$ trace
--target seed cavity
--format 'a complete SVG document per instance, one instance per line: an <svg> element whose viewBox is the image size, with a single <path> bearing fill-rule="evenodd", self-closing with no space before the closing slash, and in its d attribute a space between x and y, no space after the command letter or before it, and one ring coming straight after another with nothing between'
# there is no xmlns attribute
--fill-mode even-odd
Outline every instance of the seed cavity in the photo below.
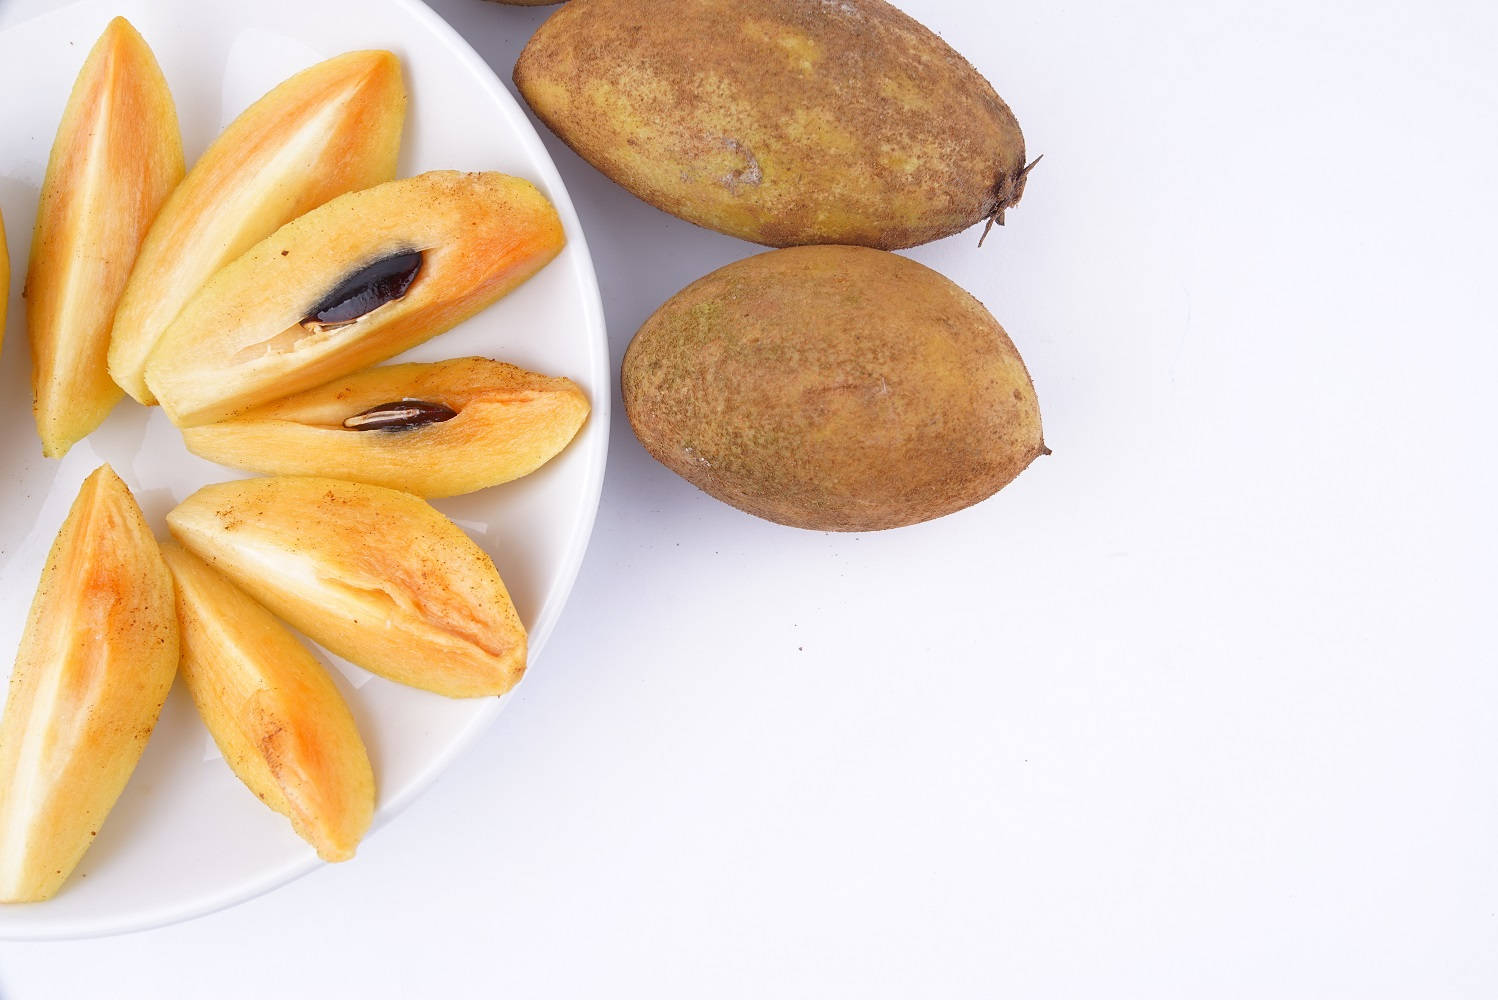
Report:
<svg viewBox="0 0 1498 1000"><path fill-rule="evenodd" d="M456 411L440 403L408 398L377 405L348 418L342 423L345 428L358 431L403 431L448 420L456 416Z"/></svg>
<svg viewBox="0 0 1498 1000"><path fill-rule="evenodd" d="M422 267L424 255L422 250L408 250L394 253L379 259L350 274L322 299L300 323L311 332L320 332L349 325L381 306L400 299L406 294Z"/></svg>

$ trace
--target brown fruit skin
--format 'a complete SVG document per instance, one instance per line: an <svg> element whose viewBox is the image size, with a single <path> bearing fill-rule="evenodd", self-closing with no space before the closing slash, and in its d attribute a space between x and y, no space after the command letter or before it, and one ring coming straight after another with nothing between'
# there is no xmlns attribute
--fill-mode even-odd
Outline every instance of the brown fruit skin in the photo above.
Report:
<svg viewBox="0 0 1498 1000"><path fill-rule="evenodd" d="M28 331L33 357L34 414L45 457L60 457L101 423L122 394L106 369L113 317L146 234L161 207L184 174L183 153L174 103L159 65L145 41L124 18L113 18L83 63L59 126L40 196L26 285Z"/></svg>
<svg viewBox="0 0 1498 1000"><path fill-rule="evenodd" d="M172 578L129 488L105 465L85 480L51 548L23 631L0 728L0 902L39 901L54 895L77 865L129 779L153 729L177 670L179 641Z"/></svg>
<svg viewBox="0 0 1498 1000"><path fill-rule="evenodd" d="M5 324L9 292L9 259L3 219L3 214L0 214L0 347L3 347Z"/></svg>
<svg viewBox="0 0 1498 1000"><path fill-rule="evenodd" d="M209 732L232 770L264 804L289 818L296 833L313 846L324 861L349 861L372 821L376 788L367 752L348 707L320 662L272 615L218 572L170 541L161 550L175 581L181 640L180 674Z"/></svg>
<svg viewBox="0 0 1498 1000"><path fill-rule="evenodd" d="M426 497L455 496L519 478L532 472L561 451L579 431L591 408L582 390L568 379L545 376L489 359L469 357L434 363L412 363L372 368L291 397L269 403L221 422L182 429L184 442L193 453L218 463L270 475L317 475L388 487ZM343 421L368 409L405 398L448 406L456 415L443 421L399 431L347 429Z"/></svg>
<svg viewBox="0 0 1498 1000"><path fill-rule="evenodd" d="M558 4L566 0L491 0L495 2L508 5L529 6L541 6Z"/></svg>
<svg viewBox="0 0 1498 1000"><path fill-rule="evenodd" d="M935 34L882 0L576 0L549 17L527 45L514 68L514 82L536 115L581 156L617 183L658 208L705 227L765 245L854 244L890 249L913 246L956 233L986 218L1002 223L1004 210L1018 201L1024 186L1025 144L1015 117L982 76Z"/></svg>
<svg viewBox="0 0 1498 1000"><path fill-rule="evenodd" d="M795 527L829 531L869 531L904 526L951 513L989 497L1017 476L1033 459L1046 452L1036 396L1023 362L1005 332L977 300L936 272L903 257L867 248L824 246L777 250L730 264L680 291L645 322L626 351L622 371L623 404L636 435L653 457L710 495L759 517Z"/></svg>

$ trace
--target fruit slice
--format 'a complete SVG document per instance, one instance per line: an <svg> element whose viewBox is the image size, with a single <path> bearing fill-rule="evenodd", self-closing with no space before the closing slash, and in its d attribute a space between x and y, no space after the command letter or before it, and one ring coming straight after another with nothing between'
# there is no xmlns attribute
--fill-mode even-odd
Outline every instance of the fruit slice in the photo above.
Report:
<svg viewBox="0 0 1498 1000"><path fill-rule="evenodd" d="M185 304L214 272L288 221L341 194L387 181L394 176L406 103L399 59L387 51L356 51L324 61L286 80L237 117L208 149L171 196L147 236L114 320L108 359L109 375L128 393L143 404L154 402L143 376L146 359L164 331Z"/></svg>
<svg viewBox="0 0 1498 1000"><path fill-rule="evenodd" d="M375 786L369 758L348 708L320 663L276 618L216 571L175 544L167 543L161 549L175 581L182 648L181 674L207 728L235 774L270 808L288 817L296 833L313 846L324 861L350 860L373 817Z"/></svg>
<svg viewBox="0 0 1498 1000"><path fill-rule="evenodd" d="M171 576L129 488L105 465L86 479L51 549L23 633L0 729L0 901L39 901L54 895L85 852L137 764L176 673L179 640Z"/></svg>
<svg viewBox="0 0 1498 1000"><path fill-rule="evenodd" d="M427 497L453 496L512 480L534 471L564 448L586 420L590 404L580 389L567 378L550 377L488 359L470 357L429 364L400 364L370 369L285 399L266 404L222 422L183 429L183 437L190 451L212 461L265 474L321 475L394 488Z"/></svg>
<svg viewBox="0 0 1498 1000"><path fill-rule="evenodd" d="M392 680L453 697L503 694L518 680L525 666L526 633L489 557L453 523L416 496L384 488L316 477L273 477L210 485L198 490L167 516L168 528L183 546L226 575L263 605L333 653Z"/></svg>
<svg viewBox="0 0 1498 1000"><path fill-rule="evenodd" d="M286 225L215 275L178 316L150 356L146 380L175 424L190 426L215 421L242 410L322 384L392 356L454 326L509 292L557 255L565 239L554 207L529 182L501 174L436 171L344 195Z"/></svg>
<svg viewBox="0 0 1498 1000"><path fill-rule="evenodd" d="M113 316L148 228L185 170L175 107L160 68L144 40L124 18L114 17L84 62L64 111L42 187L26 283L27 319L33 357L34 412L45 456L59 457L101 422L122 394L108 374L107 357Z"/></svg>

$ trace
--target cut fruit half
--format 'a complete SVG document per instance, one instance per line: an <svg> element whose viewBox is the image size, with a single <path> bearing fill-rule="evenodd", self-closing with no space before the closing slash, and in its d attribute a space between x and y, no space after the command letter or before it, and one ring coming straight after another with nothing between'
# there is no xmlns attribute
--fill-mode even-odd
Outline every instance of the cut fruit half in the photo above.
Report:
<svg viewBox="0 0 1498 1000"><path fill-rule="evenodd" d="M389 487L429 498L466 493L527 475L559 453L575 435L589 414L589 401L575 383L484 358L462 358L437 363L392 365L367 370L287 398L266 404L224 421L182 430L185 443L194 454L222 464L270 475L319 475Z"/></svg>
<svg viewBox="0 0 1498 1000"><path fill-rule="evenodd" d="M114 320L108 359L109 374L125 391L142 403L154 403L143 374L149 354L173 319L213 273L289 221L339 195L387 181L394 176L407 101L398 58L388 51L351 52L319 63L280 84L236 118L202 156L168 200L148 234Z"/></svg>
<svg viewBox="0 0 1498 1000"><path fill-rule="evenodd" d="M313 846L324 861L349 860L372 820L376 790L368 755L349 709L321 664L278 620L223 576L180 547L169 542L161 548L175 580L182 649L180 672L207 728L233 771L268 807L288 817L296 833Z"/></svg>
<svg viewBox="0 0 1498 1000"><path fill-rule="evenodd" d="M284 620L337 655L392 680L453 697L502 694L518 680L525 667L526 634L498 572L487 555L455 525L419 497L385 488L316 477L273 477L210 485L195 492L167 516L168 527L179 542Z"/></svg>
<svg viewBox="0 0 1498 1000"><path fill-rule="evenodd" d="M560 252L565 239L554 207L531 183L503 174L435 171L342 196L286 225L215 275L181 312L151 354L145 377L170 418L180 426L201 425L330 381L389 358L458 324L520 285Z"/></svg>
<svg viewBox="0 0 1498 1000"><path fill-rule="evenodd" d="M149 226L185 170L175 106L162 73L146 42L124 18L115 17L91 50L76 80L55 139L40 196L26 285L27 317L33 360L34 413L45 456L58 458L101 423L122 394L108 373L107 357L115 311Z"/></svg>
<svg viewBox="0 0 1498 1000"><path fill-rule="evenodd" d="M0 902L37 901L54 896L82 857L127 782L152 731L176 672L179 639L171 575L131 493L107 465L86 479L49 553L22 637L0 728Z"/></svg>

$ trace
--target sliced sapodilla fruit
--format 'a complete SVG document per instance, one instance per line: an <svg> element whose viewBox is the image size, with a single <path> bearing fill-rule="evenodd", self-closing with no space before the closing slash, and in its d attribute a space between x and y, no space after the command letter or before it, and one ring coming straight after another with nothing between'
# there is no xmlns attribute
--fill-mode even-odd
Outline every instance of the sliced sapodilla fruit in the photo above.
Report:
<svg viewBox="0 0 1498 1000"><path fill-rule="evenodd" d="M343 193L382 183L394 176L407 101L398 58L388 51L349 52L304 70L276 87L236 118L212 144L167 201L148 234L115 317L108 357L109 374L127 393L144 404L154 402L143 376L147 357L171 321L213 273L290 220Z"/></svg>
<svg viewBox="0 0 1498 1000"><path fill-rule="evenodd" d="M388 358L458 324L515 288L559 253L565 238L553 205L529 182L502 174L435 171L342 196L289 223L217 273L183 309L152 352L146 370L147 383L175 424L189 426L220 420L236 412L322 384Z"/></svg>
<svg viewBox="0 0 1498 1000"><path fill-rule="evenodd" d="M313 846L324 861L350 860L373 817L376 790L369 758L350 711L326 671L304 645L271 614L223 576L180 547L169 542L161 547L175 581L181 640L181 674L207 728L235 774L270 808L288 817L296 833Z"/></svg>
<svg viewBox="0 0 1498 1000"><path fill-rule="evenodd" d="M194 493L167 516L168 527L182 545L234 581L260 603L331 652L391 680L454 697L503 694L525 670L526 634L491 559L460 529L421 498L395 490L319 477L272 477L209 485Z"/></svg>
<svg viewBox="0 0 1498 1000"><path fill-rule="evenodd" d="M55 894L84 854L137 764L176 674L179 638L171 575L129 489L107 465L95 471L84 483L49 553L21 640L0 729L0 902L41 901Z"/></svg>
<svg viewBox="0 0 1498 1000"><path fill-rule="evenodd" d="M470 492L527 475L559 453L575 435L590 411L587 398L575 383L484 358L468 357L433 363L412 363L372 368L219 422L183 429L184 442L194 454L222 464L271 475L320 475L389 487L427 497L444 497Z"/></svg>
<svg viewBox="0 0 1498 1000"><path fill-rule="evenodd" d="M175 107L160 68L144 40L124 18L113 19L84 62L65 109L42 186L26 281L27 319L33 359L34 412L45 456L58 457L100 424L122 394L108 373L107 357L114 314L146 234L160 207L184 174L183 154Z"/></svg>

